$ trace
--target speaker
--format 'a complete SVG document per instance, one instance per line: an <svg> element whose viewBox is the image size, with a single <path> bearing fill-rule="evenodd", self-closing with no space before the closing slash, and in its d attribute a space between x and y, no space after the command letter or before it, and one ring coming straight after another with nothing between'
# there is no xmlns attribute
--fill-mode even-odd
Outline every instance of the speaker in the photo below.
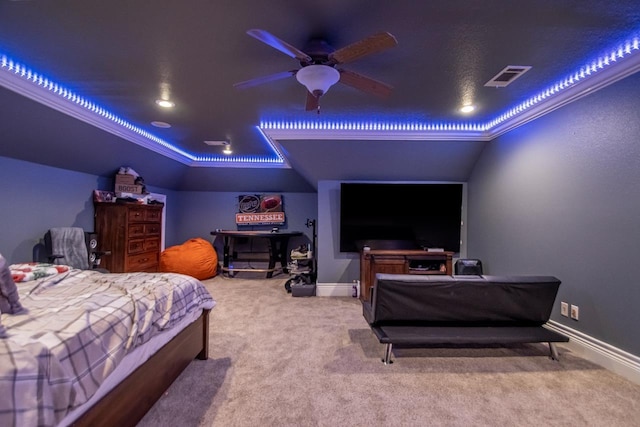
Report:
<svg viewBox="0 0 640 427"><path fill-rule="evenodd" d="M85 232L85 240L87 248L88 257L89 263L90 268L93 268L99 265L100 259L99 261L100 256L98 253L98 237L97 233L91 232Z"/></svg>

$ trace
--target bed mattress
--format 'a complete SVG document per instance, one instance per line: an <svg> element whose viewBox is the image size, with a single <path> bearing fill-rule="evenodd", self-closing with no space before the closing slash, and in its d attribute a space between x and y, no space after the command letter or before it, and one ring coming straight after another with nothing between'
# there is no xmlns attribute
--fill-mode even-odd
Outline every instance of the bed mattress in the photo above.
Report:
<svg viewBox="0 0 640 427"><path fill-rule="evenodd" d="M104 383L111 384L111 388L187 325L200 315L203 310L215 307L215 301L200 281L190 276L172 273L139 273L105 274L94 271L71 269L66 272L18 284L21 304L27 309L24 313L2 316L2 323L7 331L7 338L0 340L0 392L3 397L0 404L0 425L41 426L58 425L63 419L70 420L80 415L80 407L86 408Z"/></svg>

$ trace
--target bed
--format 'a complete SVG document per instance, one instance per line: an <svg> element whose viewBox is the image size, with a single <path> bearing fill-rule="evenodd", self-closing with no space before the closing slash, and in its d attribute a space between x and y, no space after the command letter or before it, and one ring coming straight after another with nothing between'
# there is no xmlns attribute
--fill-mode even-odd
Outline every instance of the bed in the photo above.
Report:
<svg viewBox="0 0 640 427"><path fill-rule="evenodd" d="M174 273L125 273L113 274L42 264L37 265L38 272L34 274L32 264L12 265L10 269L15 281L22 309L10 315L2 308L1 326L4 336L0 341L0 426L134 426L175 379L194 358L206 359L208 355L208 315L216 303L201 281L190 276ZM19 275L30 268L24 278Z"/></svg>

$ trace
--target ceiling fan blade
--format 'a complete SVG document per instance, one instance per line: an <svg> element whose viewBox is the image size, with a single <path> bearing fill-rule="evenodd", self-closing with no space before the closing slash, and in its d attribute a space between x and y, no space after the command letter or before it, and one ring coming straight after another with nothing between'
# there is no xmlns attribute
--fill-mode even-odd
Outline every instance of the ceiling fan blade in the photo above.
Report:
<svg viewBox="0 0 640 427"><path fill-rule="evenodd" d="M306 111L319 110L319 97L315 96L311 92L307 91L307 94L305 108Z"/></svg>
<svg viewBox="0 0 640 427"><path fill-rule="evenodd" d="M282 72L260 77L245 81L236 83L233 86L237 88L242 89L248 88L274 81L290 77L296 74L297 70L288 71Z"/></svg>
<svg viewBox="0 0 640 427"><path fill-rule="evenodd" d="M247 31L247 34L280 51L291 57L304 62L309 62L312 58L297 48L285 42L264 30L258 29L252 29Z"/></svg>
<svg viewBox="0 0 640 427"><path fill-rule="evenodd" d="M387 97L392 94L393 87L385 83L378 81L366 76L347 70L340 69L340 82L347 85L362 91L382 97Z"/></svg>
<svg viewBox="0 0 640 427"><path fill-rule="evenodd" d="M340 64L353 61L363 56L378 52L396 46L397 42L396 38L388 32L380 32L339 49L330 54L329 55L329 60L336 64Z"/></svg>

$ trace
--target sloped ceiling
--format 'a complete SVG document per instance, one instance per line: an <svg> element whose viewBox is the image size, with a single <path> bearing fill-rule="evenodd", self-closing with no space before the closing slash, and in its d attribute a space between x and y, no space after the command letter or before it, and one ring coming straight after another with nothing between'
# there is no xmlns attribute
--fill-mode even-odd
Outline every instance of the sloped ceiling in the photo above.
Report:
<svg viewBox="0 0 640 427"><path fill-rule="evenodd" d="M132 166L151 185L177 190L313 192L319 180L466 180L481 150L495 135L573 99L554 96L559 101L531 115L520 112L494 127L486 125L621 46L632 46L611 68L610 75L636 73L640 11L636 1L500 1L436 1L330 0L213 2L133 1L88 2L80 0L0 1L0 56L6 63L0 70L0 155L109 177L122 165ZM303 109L307 90L292 77L241 90L233 86L237 82L301 67L296 60L246 34L252 28L261 28L301 50L311 37L321 37L337 49L383 30L397 38L398 45L343 66L394 87L391 97L380 98L338 82L320 99L320 114ZM89 117L50 95L40 95L15 80L9 60L45 77L191 157L186 160L167 148L157 150L118 130L118 125L97 126ZM532 69L504 89L488 88L483 84L508 65L529 65ZM384 124L384 134L339 135L319 130L317 126L346 126L350 123ZM280 137L278 132L257 128L266 123L305 124L292 136ZM229 159L203 140L230 140L234 153ZM171 111L158 107L154 101L165 95L177 103ZM477 106L473 115L464 115L457 110L465 101ZM566 86L583 85L572 97L582 96L589 88L589 78ZM171 123L169 130L150 126L153 120ZM413 123L420 132L397 128ZM255 159L270 159L268 164L255 163ZM600 86L616 79L598 81Z"/></svg>

